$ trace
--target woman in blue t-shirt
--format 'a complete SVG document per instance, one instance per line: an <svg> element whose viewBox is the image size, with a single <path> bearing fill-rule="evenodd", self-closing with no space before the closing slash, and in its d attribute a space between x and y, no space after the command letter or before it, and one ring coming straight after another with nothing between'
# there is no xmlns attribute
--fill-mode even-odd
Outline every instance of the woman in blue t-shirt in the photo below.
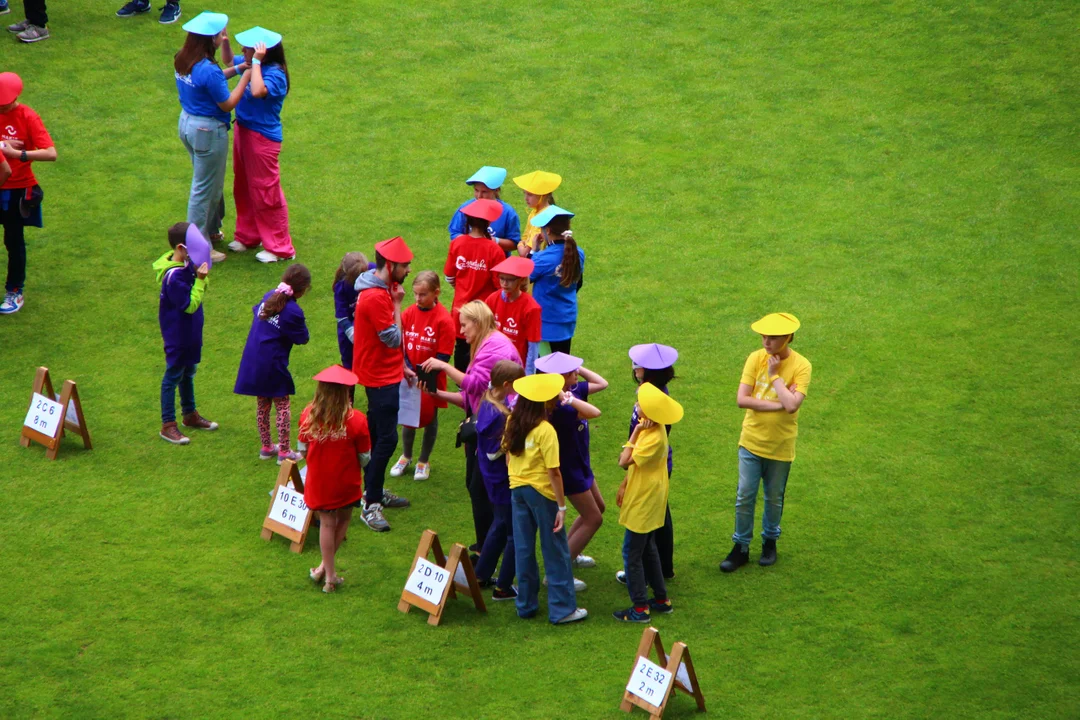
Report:
<svg viewBox="0 0 1080 720"><path fill-rule="evenodd" d="M220 230L224 212L223 194L231 112L239 102L249 81L249 74L245 71L236 87L230 92L223 72L215 60L216 48L228 43L226 28L228 18L225 14L204 12L182 26L188 33L184 45L174 58L175 77L181 106L179 136L190 156L193 166L193 176L186 220L197 226L204 236L215 243L223 239ZM225 260L225 254L215 251L211 255L214 261Z"/></svg>
<svg viewBox="0 0 1080 720"><path fill-rule="evenodd" d="M235 238L228 246L231 251L242 252L262 245L262 250L255 255L258 260L265 263L294 258L296 254L289 231L288 208L281 186L278 160L283 136L280 115L284 100L291 87L281 35L260 26L237 34L235 39L243 48L243 55L236 58L236 69L251 66L250 82L236 108L237 127L234 138L234 198L237 212ZM223 50L223 61L233 65L233 58Z"/></svg>
<svg viewBox="0 0 1080 720"><path fill-rule="evenodd" d="M529 222L535 227L540 228L546 245L545 249L530 256L535 265L530 279L533 284L533 296L541 307L542 341L549 343L552 352L561 352L569 354L577 320L577 294L583 283L584 252L578 248L570 228L570 220L575 214L552 204L533 217Z"/></svg>

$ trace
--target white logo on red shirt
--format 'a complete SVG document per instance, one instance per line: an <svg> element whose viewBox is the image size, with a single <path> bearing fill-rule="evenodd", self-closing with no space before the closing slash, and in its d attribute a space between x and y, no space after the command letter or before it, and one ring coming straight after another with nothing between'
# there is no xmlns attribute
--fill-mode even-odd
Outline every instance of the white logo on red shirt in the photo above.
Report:
<svg viewBox="0 0 1080 720"><path fill-rule="evenodd" d="M9 135L14 136L15 136L17 132L15 127L11 126L13 125L10 125L6 126L5 130Z"/></svg>
<svg viewBox="0 0 1080 720"><path fill-rule="evenodd" d="M515 319L511 317L506 320L506 324L509 329L516 329L517 325Z"/></svg>
<svg viewBox="0 0 1080 720"><path fill-rule="evenodd" d="M463 256L458 255L456 259L455 264L457 270L462 270L467 268L472 270L483 271L487 271L486 263L482 260L475 261L471 260L468 260Z"/></svg>
<svg viewBox="0 0 1080 720"><path fill-rule="evenodd" d="M424 329L425 334L429 337L434 337L435 333L434 329L429 326Z"/></svg>

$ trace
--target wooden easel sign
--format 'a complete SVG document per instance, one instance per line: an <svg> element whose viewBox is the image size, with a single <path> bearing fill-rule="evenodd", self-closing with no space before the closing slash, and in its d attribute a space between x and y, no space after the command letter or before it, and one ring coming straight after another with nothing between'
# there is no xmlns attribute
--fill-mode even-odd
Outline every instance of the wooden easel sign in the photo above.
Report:
<svg viewBox="0 0 1080 720"><path fill-rule="evenodd" d="M439 625L448 598L456 597L457 591L472 596L474 604L479 611L486 612L486 606L466 548L461 543L455 543L448 559L444 554L436 532L428 528L422 535L407 581L398 605L398 610L407 614L411 607L418 607L429 614L428 624ZM434 557L434 562L427 559L430 552Z"/></svg>
<svg viewBox="0 0 1080 720"><path fill-rule="evenodd" d="M293 460L286 460L281 465L261 534L263 540L270 541L275 533L291 540L290 551L297 553L302 553L311 522L311 512L304 501L304 487L302 474Z"/></svg>
<svg viewBox="0 0 1080 720"><path fill-rule="evenodd" d="M59 395L55 393L48 368L39 366L36 373L30 403L21 433L20 444L28 448L32 440L46 447L46 457L51 460L55 459L59 451L61 437L68 431L80 436L86 449L92 449L92 444L83 413L76 383L71 380L66 380Z"/></svg>
<svg viewBox="0 0 1080 720"><path fill-rule="evenodd" d="M694 697L700 712L705 712L705 703L687 646L682 642L675 642L670 656L665 653L659 633L655 628L650 627L645 629L638 647L633 668L620 707L623 711L630 712L635 705L649 712L651 720L660 720L674 688ZM663 667L649 659L650 649L655 649L657 660L664 662Z"/></svg>

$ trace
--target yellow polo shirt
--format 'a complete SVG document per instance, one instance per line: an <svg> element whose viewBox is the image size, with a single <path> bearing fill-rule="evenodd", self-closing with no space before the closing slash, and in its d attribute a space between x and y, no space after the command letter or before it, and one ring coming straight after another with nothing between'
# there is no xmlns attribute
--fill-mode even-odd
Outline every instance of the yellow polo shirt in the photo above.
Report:
<svg viewBox="0 0 1080 720"><path fill-rule="evenodd" d="M527 485L533 487L550 500L557 500L548 475L548 469L560 467L558 438L555 430L549 422L543 421L526 436L525 449L520 455L506 453L510 489Z"/></svg>
<svg viewBox="0 0 1080 720"><path fill-rule="evenodd" d="M758 456L779 461L793 461L795 457L795 443L798 431L798 411L790 415L784 410L769 412L759 412L752 409L746 409L739 445ZM752 386L752 397L764 400L778 401L778 395L768 380L768 352L763 348L750 354L745 363L739 383ZM811 362L793 349L789 356L781 362L777 370L785 385L796 383L796 391L807 395L811 377Z"/></svg>
<svg viewBox="0 0 1080 720"><path fill-rule="evenodd" d="M627 482L619 517L619 523L633 532L643 534L664 526L669 489L669 477L667 469L668 442L666 429L662 424L641 431L634 445L627 444L622 447L633 447L632 463L627 470Z"/></svg>

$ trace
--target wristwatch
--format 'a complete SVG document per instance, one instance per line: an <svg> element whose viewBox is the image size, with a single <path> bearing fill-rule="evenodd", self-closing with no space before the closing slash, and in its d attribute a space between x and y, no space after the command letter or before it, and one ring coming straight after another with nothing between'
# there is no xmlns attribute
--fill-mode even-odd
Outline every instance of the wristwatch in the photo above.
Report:
<svg viewBox="0 0 1080 720"><path fill-rule="evenodd" d="M21 151L21 156L20 158L21 162L26 163L27 161L27 152L25 149Z"/></svg>

